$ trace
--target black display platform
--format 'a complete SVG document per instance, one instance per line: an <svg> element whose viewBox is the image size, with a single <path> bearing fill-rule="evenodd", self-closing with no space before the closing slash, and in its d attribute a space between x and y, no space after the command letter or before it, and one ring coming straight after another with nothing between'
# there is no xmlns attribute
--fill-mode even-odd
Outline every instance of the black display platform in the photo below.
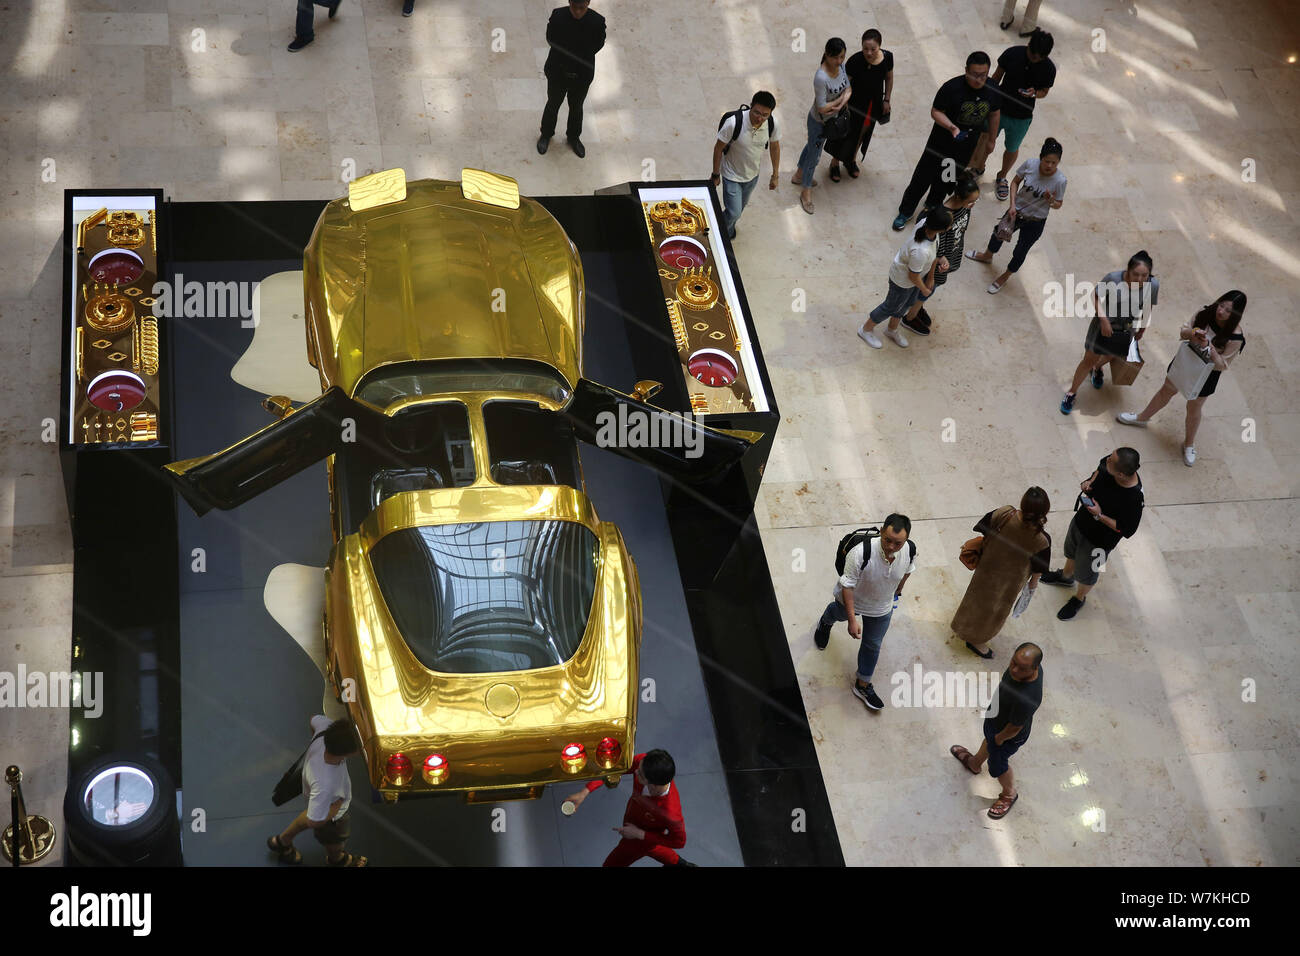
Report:
<svg viewBox="0 0 1300 956"><path fill-rule="evenodd" d="M698 495L674 495L652 472L594 447L582 446L589 493L602 518L619 523L640 566L647 613L640 674L656 681L656 701L640 705L638 747L666 746L677 759L689 841L683 855L701 864L842 865L842 858L757 529ZM270 786L304 743L307 718L320 709L321 678L305 654L268 614L261 596L268 572L279 563L323 566L330 544L324 468L318 465L235 511L197 518L180 506L177 559L180 577L181 651L185 858L188 863L251 865L270 862L261 841L292 815L269 804ZM368 785L360 761L354 761L354 846L380 864L596 864L608 851L629 787L593 798L579 816L565 821L557 811L563 788L552 788L540 802L506 805L506 832L495 832L491 806L468 807L454 799L411 800L392 805L366 803ZM319 202L173 203L166 208L172 239L169 261L187 280L248 281L301 267L301 253L323 204ZM230 380L229 370L253 336L234 319L188 319L177 322L170 346L176 385L177 459L218 450L269 422L257 395ZM588 377L627 391L637 376L626 329L656 321L625 296L636 257L610 251L629 247L626 236L611 242L606 225L620 221L615 197L542 198L581 251L589 294L585 349ZM791 809L806 809L807 830L791 828ZM204 548L205 571L193 572L193 548ZM204 831L192 827L195 809L203 810ZM708 526L712 547L700 547L701 529Z"/></svg>

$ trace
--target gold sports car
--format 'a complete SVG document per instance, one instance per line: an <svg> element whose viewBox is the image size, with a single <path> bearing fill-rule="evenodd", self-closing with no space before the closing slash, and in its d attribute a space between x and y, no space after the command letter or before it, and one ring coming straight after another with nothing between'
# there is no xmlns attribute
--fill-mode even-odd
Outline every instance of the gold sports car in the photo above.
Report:
<svg viewBox="0 0 1300 956"><path fill-rule="evenodd" d="M658 383L639 382L634 397L581 378L585 288L578 251L555 219L507 177L466 168L460 181L412 181L398 168L363 177L323 210L304 255L307 356L320 375L322 396L298 409L279 395L263 402L280 420L222 452L166 466L179 491L197 512L236 506L317 461L327 459L334 544L327 565L325 632L329 678L360 731L372 785L390 801L404 794L463 792L471 802L537 797L547 783L602 777L612 784L634 758L642 607L637 569L615 524L600 521L585 491L577 440L595 441L610 416L640 417L689 429L689 447L609 447L688 482L714 478L743 456L752 436L710 429L645 403Z"/></svg>

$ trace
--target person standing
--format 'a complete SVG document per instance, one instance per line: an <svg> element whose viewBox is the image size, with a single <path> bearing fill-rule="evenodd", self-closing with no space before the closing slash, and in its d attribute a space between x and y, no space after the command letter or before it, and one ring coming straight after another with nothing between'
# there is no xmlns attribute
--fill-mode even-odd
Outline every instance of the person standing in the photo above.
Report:
<svg viewBox="0 0 1300 956"><path fill-rule="evenodd" d="M1026 8L1019 35L1023 37L1031 36L1037 26L1037 18L1042 0L1027 0ZM999 23L1001 29L1007 30L1013 25L1017 0L1005 0Z"/></svg>
<svg viewBox="0 0 1300 956"><path fill-rule="evenodd" d="M876 126L888 122L890 117L890 102L893 85L893 54L881 48L882 38L879 30L869 29L862 36L862 49L849 57L844 67L849 79L852 93L848 102L850 113L849 134L833 143L828 141L824 149L831 154L830 179L835 182L840 182L840 163L843 162L851 178L858 178L860 171L857 161L859 151L864 158Z"/></svg>
<svg viewBox="0 0 1300 956"><path fill-rule="evenodd" d="M647 855L664 866L696 866L675 852L686 844L686 836L679 795L673 784L676 767L671 756L660 748L635 756L629 772L633 774L633 794L628 800L622 826L613 828L622 838L601 865L605 867L626 867ZM594 780L566 798L575 813L591 792L603 786L603 780Z"/></svg>
<svg viewBox="0 0 1300 956"><path fill-rule="evenodd" d="M341 0L297 0L295 26L295 36L287 48L289 52L297 52L314 41L314 6L321 6L327 8L330 21L335 19Z"/></svg>
<svg viewBox="0 0 1300 956"><path fill-rule="evenodd" d="M1011 203L1006 215L1012 232L1020 232L1009 266L986 288L988 293L997 294L1005 284L1022 266L1028 252L1042 235L1049 211L1061 208L1068 178L1058 169L1063 147L1054 138L1048 137L1041 148L1039 160L1029 159L1018 169L1011 187ZM975 261L988 263L1003 244L996 226L988 241L986 250L982 253L968 252L967 256Z"/></svg>
<svg viewBox="0 0 1300 956"><path fill-rule="evenodd" d="M1219 297L1216 302L1201 309L1189 324L1180 328L1180 340L1189 341L1194 349L1207 353L1214 367L1197 397L1187 401L1184 442L1182 448L1184 464L1190 467L1196 461L1195 440L1201 420L1204 400L1215 392L1221 374L1244 348L1245 339L1239 328L1248 298L1241 290L1232 290ZM1115 417L1122 424L1143 427L1179 390L1167 375L1163 385L1140 413L1122 412Z"/></svg>
<svg viewBox="0 0 1300 956"><path fill-rule="evenodd" d="M928 336L932 329L932 320L924 305L947 279L960 268L964 255L964 235L970 220L972 208L981 195L979 185L969 173L963 173L957 182L955 190L946 198L942 209L951 215L951 223L936 239L937 258L933 278L933 289L928 293L919 294L901 322L905 327L921 336ZM928 211L918 221L918 226L924 226Z"/></svg>
<svg viewBox="0 0 1300 956"><path fill-rule="evenodd" d="M1058 620L1069 620L1075 617L1098 580L1110 553L1122 538L1131 538L1140 525L1144 504L1144 496L1138 472L1140 465L1140 454L1131 447L1121 447L1099 461L1098 468L1080 484L1081 491L1074 516L1066 535L1064 545L1065 564L1062 570L1050 570L1041 576L1041 582L1067 587L1076 586L1076 592L1058 612Z"/></svg>
<svg viewBox="0 0 1300 956"><path fill-rule="evenodd" d="M995 185L998 200L1007 200L1009 191L1007 175L1014 165L1020 148L1032 122L1035 103L1048 95L1056 78L1056 68L1049 56L1053 46L1052 34L1036 29L1027 45L1008 48L999 58L992 78L994 87L1000 96L999 102L1001 114L999 129L1004 135L1005 149ZM995 139L983 135L972 159L973 172L982 176L987 157L996 147Z"/></svg>
<svg viewBox="0 0 1300 956"><path fill-rule="evenodd" d="M931 115L934 125L902 198L891 228L900 232L913 215L927 189L926 207L939 205L959 172L967 167L978 140L978 134L987 130L991 136L996 137L1000 116L991 90L986 88L991 61L984 51L975 51L967 57L965 74L946 81L938 90L932 103Z"/></svg>
<svg viewBox="0 0 1300 956"><path fill-rule="evenodd" d="M888 319L889 324L883 334L901 348L909 348L909 341L899 328L900 321L921 295L928 297L934 292L937 263L937 237L952 225L952 215L941 207L928 212L911 239L902 245L892 261L887 278L887 296L869 314L858 334L872 349L883 348L882 340L875 332L876 325Z"/></svg>
<svg viewBox="0 0 1300 956"><path fill-rule="evenodd" d="M861 641L852 692L870 710L879 712L883 705L871 682L885 635L907 579L915 569L916 546L910 539L911 522L907 516L895 513L885 519L879 535L872 535L850 549L845 557L842 574L833 590L833 598L824 611L815 630L814 638L817 649L826 649L833 623L847 621L850 637Z"/></svg>
<svg viewBox="0 0 1300 956"><path fill-rule="evenodd" d="M583 104L594 75L594 57L606 42L606 22L602 16L589 8L589 0L569 0L567 7L558 7L552 11L547 25L546 38L550 51L544 66L544 74L547 80L547 102L544 109L537 147L539 154L545 154L556 129L560 104L568 98L566 138L572 150L582 159L587 153L580 139L583 117Z"/></svg>
<svg viewBox="0 0 1300 956"><path fill-rule="evenodd" d="M315 737L308 746L303 764L303 792L308 801L307 807L280 833L268 838L267 847L285 863L302 863L302 855L293 845L294 837L310 828L314 837L325 848L328 865L338 867L366 867L368 858L345 853L344 846L350 835L350 804L353 791L345 760L360 753L361 742L353 723L345 719L331 721L326 715L316 715L310 722Z"/></svg>
<svg viewBox="0 0 1300 956"><path fill-rule="evenodd" d="M791 182L801 186L800 203L806 214L815 213L810 191L816 184L814 176L826 138L826 121L840 112L848 103L852 93L849 78L843 67L846 56L846 44L840 37L832 37L826 43L822 60L813 80L814 100L807 117L807 129L808 139Z"/></svg>
<svg viewBox="0 0 1300 956"><path fill-rule="evenodd" d="M965 642L967 648L983 659L993 659L993 651L985 646L999 633L1014 605L1018 614L1023 612L1037 587L1040 575L1050 569L1051 539L1045 529L1050 503L1047 492L1034 485L1023 494L1019 509L1008 505L987 513L974 527L975 533L985 536L981 556L950 626L957 637Z"/></svg>
<svg viewBox="0 0 1300 956"><path fill-rule="evenodd" d="M737 223L757 184L764 152L770 152L772 168L769 189L774 191L778 182L780 158L780 132L773 114L776 101L770 92L761 90L755 93L748 108L744 107L724 117L714 144L711 183L721 186L726 231L729 239L735 239Z"/></svg>
<svg viewBox="0 0 1300 956"><path fill-rule="evenodd" d="M987 760L989 774L998 780L1002 788L997 800L987 812L990 818L999 819L1005 816L1017 801L1019 796L1008 760L1029 740L1034 715L1042 703L1043 688L1042 649L1037 645L1026 641L1017 648L1007 670L1002 676L997 694L983 723L983 738L977 752L973 755L961 745L951 746L950 753L972 774L978 775Z"/></svg>
<svg viewBox="0 0 1300 956"><path fill-rule="evenodd" d="M1085 340L1085 354L1076 367L1072 381L1060 404L1060 413L1069 415L1073 410L1078 389L1089 374L1094 388L1099 389L1104 385L1103 366L1115 359L1126 360L1132 341L1141 339L1146 327L1150 325L1153 310L1158 301L1159 280L1153 277L1153 262L1146 250L1140 250L1131 257L1125 269L1112 271L1104 276L1094 291L1095 314L1089 325Z"/></svg>

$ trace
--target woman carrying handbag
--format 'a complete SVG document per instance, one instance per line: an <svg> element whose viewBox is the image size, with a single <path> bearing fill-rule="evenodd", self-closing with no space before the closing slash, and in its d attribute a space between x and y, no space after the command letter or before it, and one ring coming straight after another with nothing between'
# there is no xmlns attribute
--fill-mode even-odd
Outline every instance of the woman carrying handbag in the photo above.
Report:
<svg viewBox="0 0 1300 956"><path fill-rule="evenodd" d="M806 214L815 213L810 191L815 184L814 176L825 141L845 136L850 126L846 108L852 94L848 73L842 67L846 57L846 45L842 38L833 37L827 41L821 63L813 79L814 102L807 116L808 140L800 156L797 168L791 180L792 184L801 186L800 203Z"/></svg>
<svg viewBox="0 0 1300 956"><path fill-rule="evenodd" d="M1046 491L1034 485L1023 494L1019 508L1004 506L986 514L973 529L984 538L965 542L961 556L962 563L975 570L951 623L952 632L974 653L984 659L992 659L993 651L985 646L997 635L1014 609L1017 617L1025 610L1038 584L1039 576L1050 568L1051 540L1045 528L1050 502Z"/></svg>
<svg viewBox="0 0 1300 956"><path fill-rule="evenodd" d="M1180 329L1180 350L1191 350L1203 356L1213 367L1198 394L1187 401L1183 458L1185 465L1192 466L1196 458L1194 441L1201 422L1203 401L1215 392L1220 375L1244 348L1245 337L1238 329L1247 303L1247 296L1241 290L1232 290L1219 297L1216 302L1201 309L1189 324ZM1151 418L1180 390L1172 376L1168 373L1163 385L1140 413L1122 412L1115 417L1121 424L1145 427ZM1169 367L1171 373L1178 358L1177 354Z"/></svg>

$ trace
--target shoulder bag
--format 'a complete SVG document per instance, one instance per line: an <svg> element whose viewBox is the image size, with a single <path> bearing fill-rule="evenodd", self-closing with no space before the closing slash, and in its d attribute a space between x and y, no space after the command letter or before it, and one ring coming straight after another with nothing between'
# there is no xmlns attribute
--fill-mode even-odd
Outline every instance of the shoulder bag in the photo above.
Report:
<svg viewBox="0 0 1300 956"><path fill-rule="evenodd" d="M963 543L959 552L959 561L969 570L974 571L979 563L985 542L985 535L977 535ZM994 533L1001 531L1016 509L1010 508L996 524L993 529Z"/></svg>
<svg viewBox="0 0 1300 956"><path fill-rule="evenodd" d="M1195 350L1187 340L1182 340L1168 371L1168 378L1188 400L1197 398L1214 368L1213 363L1207 360Z"/></svg>
<svg viewBox="0 0 1300 956"><path fill-rule="evenodd" d="M323 731L316 735L289 769L284 774L273 790L272 801L275 806L281 806L303 792L303 785L302 776L306 754L312 744L323 735Z"/></svg>

